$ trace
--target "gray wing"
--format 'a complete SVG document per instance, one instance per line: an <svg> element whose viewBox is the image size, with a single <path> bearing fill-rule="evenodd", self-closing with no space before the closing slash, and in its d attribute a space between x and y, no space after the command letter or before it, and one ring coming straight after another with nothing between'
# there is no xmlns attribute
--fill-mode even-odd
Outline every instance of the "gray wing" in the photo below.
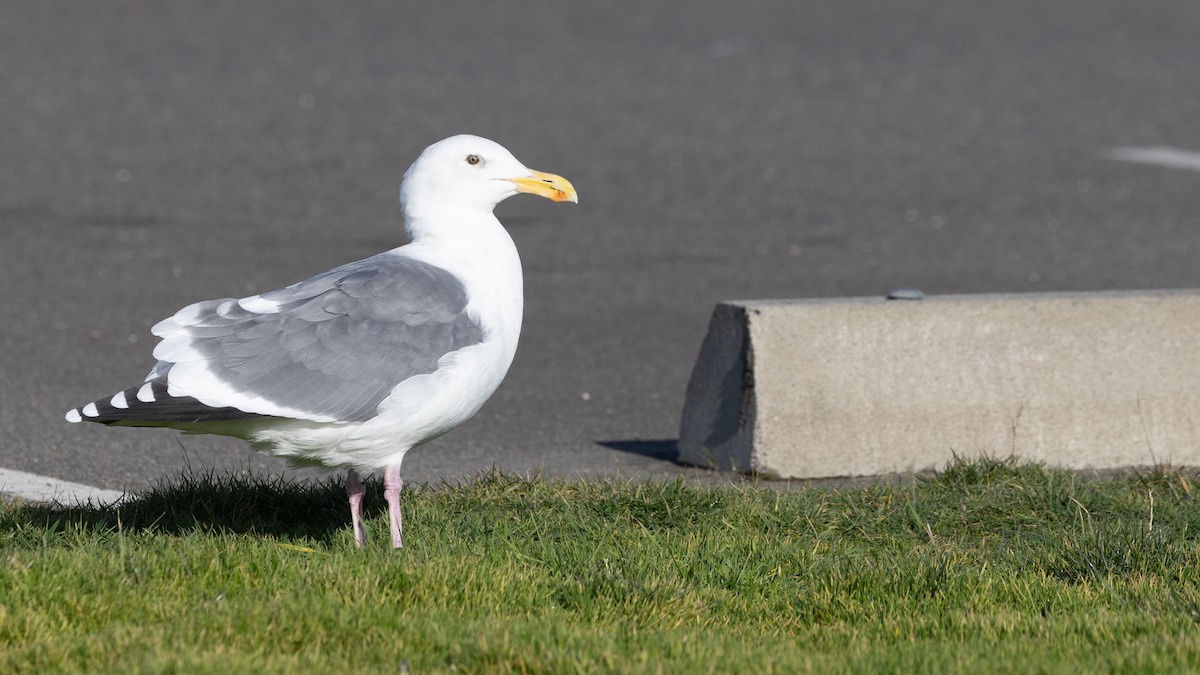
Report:
<svg viewBox="0 0 1200 675"><path fill-rule="evenodd" d="M223 387L263 399L280 407L343 421L361 421L375 416L379 404L398 383L415 376L434 372L442 356L483 341L482 326L466 312L468 298L463 284L449 272L433 265L387 252L261 296L250 304L227 299L197 303L156 327L155 332L165 338L154 353L162 362L190 364L197 362Z"/></svg>

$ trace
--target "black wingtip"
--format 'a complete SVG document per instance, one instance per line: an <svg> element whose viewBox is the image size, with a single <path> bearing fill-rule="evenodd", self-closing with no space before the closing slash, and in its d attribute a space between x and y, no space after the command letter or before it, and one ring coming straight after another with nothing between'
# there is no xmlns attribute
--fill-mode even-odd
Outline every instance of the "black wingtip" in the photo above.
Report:
<svg viewBox="0 0 1200 675"><path fill-rule="evenodd" d="M158 378L149 382L126 389L111 396L68 411L64 419L73 423L85 421L109 425L144 426L170 426L174 424L194 424L210 422L225 422L265 417L268 416L244 411L234 407L215 407L209 406L190 396L173 396L168 393L165 378Z"/></svg>

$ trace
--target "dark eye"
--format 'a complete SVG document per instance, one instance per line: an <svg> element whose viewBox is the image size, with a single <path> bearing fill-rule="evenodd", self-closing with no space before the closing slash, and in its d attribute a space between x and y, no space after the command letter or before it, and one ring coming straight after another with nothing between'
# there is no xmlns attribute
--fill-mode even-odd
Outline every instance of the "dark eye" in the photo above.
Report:
<svg viewBox="0 0 1200 675"><path fill-rule="evenodd" d="M470 154L464 159L470 165L477 165L481 163L482 159L479 155L475 154Z"/></svg>

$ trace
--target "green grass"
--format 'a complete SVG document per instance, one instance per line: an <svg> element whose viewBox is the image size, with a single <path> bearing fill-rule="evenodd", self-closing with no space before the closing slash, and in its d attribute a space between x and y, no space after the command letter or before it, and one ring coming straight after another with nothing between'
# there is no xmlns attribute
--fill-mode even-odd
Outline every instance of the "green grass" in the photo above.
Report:
<svg viewBox="0 0 1200 675"><path fill-rule="evenodd" d="M655 483L527 481L494 474L462 487L411 490L404 498L406 549L390 552L379 484L369 484L369 549L354 550L340 486L295 486L252 477L184 476L116 509L11 505L0 507L0 672L289 672L314 670L512 672L1167 672L1200 671L1200 514L1193 472L1159 469L1103 481L1007 460L957 462L932 478L854 488L782 490Z"/></svg>

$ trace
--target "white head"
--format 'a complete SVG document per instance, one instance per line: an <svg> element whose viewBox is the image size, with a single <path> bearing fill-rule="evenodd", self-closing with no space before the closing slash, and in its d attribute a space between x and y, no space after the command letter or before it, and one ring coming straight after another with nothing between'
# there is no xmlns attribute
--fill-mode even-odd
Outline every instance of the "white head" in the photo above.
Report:
<svg viewBox="0 0 1200 675"><path fill-rule="evenodd" d="M575 190L567 180L559 176L532 170L526 167L501 145L487 139L471 135L457 135L427 147L408 170L401 185L400 198L407 219L448 211L478 211L490 213L499 202L520 192L535 194L557 201L579 202Z"/></svg>

